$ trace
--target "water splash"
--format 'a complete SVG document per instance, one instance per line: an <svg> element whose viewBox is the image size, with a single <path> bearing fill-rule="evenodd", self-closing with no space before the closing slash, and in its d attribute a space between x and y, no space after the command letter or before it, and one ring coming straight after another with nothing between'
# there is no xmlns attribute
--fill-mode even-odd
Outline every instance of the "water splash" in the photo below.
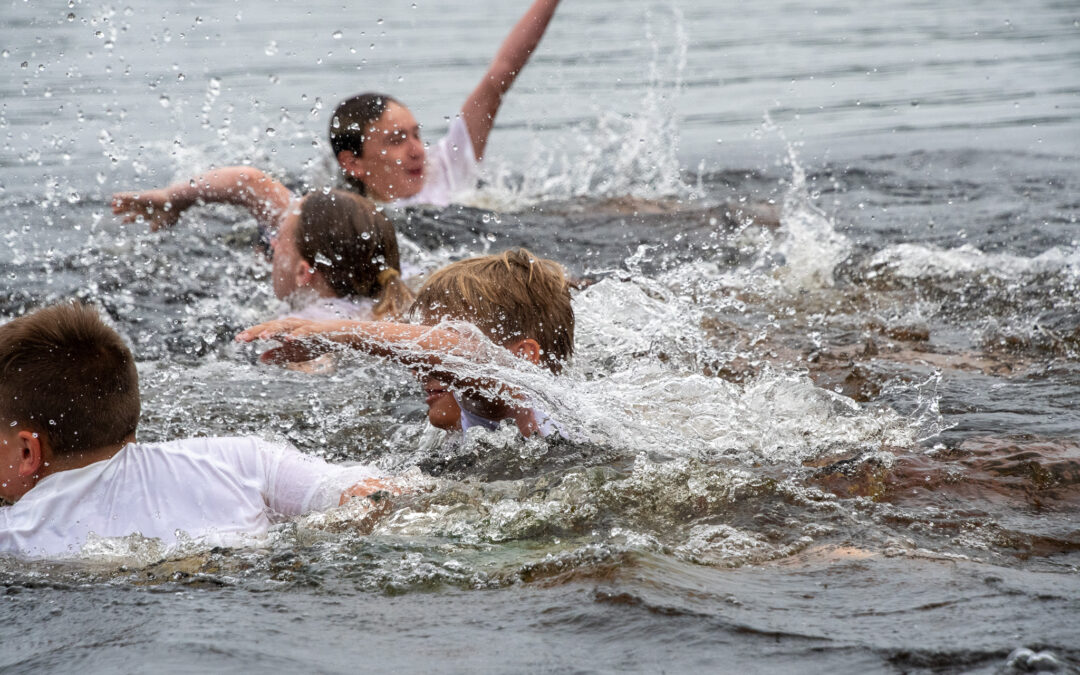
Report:
<svg viewBox="0 0 1080 675"><path fill-rule="evenodd" d="M678 111L689 42L682 10L671 4L664 13L648 10L645 16L645 35L651 51L647 79L648 84L639 110L633 113L618 113L608 110L597 111L595 118L573 129L554 143L549 138L535 139L524 169L493 163L485 168L487 185L466 199L471 205L502 210L519 210L539 201L566 200L582 197L616 197L631 196L643 199L675 198L686 199L694 197L693 189L683 181L683 171L678 159L679 136Z"/></svg>

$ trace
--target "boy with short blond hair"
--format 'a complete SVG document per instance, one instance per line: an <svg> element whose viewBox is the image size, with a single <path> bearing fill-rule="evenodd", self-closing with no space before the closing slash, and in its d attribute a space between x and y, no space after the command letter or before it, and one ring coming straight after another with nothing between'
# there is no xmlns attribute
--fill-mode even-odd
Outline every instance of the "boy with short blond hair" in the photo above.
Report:
<svg viewBox="0 0 1080 675"><path fill-rule="evenodd" d="M177 530L219 546L240 543L248 536L263 534L276 519L336 506L350 496L365 496L387 486L374 478L382 474L368 466L333 466L288 447L252 438L202 438L150 444L134 442L141 407L135 360L121 338L89 307L73 303L49 307L0 326L0 499L14 504L0 507L0 553L28 557L52 557L78 553L91 536L116 537L138 534L170 544L178 540Z"/></svg>
<svg viewBox="0 0 1080 675"><path fill-rule="evenodd" d="M522 435L547 435L560 430L544 412L522 405L520 392L481 393L499 387L488 380L462 372L453 362L463 360L480 365L499 357L466 332L442 325L444 321L466 321L481 331L486 338L509 353L558 374L573 352L574 318L568 282L561 264L537 257L523 248L456 262L434 273L419 291L410 313L423 325L382 322L277 320L255 326L238 335L238 340L277 339L284 344L262 355L266 362L302 361L342 345L413 366L423 373L429 421L438 428L467 430L471 426L497 427L501 420L512 419Z"/></svg>

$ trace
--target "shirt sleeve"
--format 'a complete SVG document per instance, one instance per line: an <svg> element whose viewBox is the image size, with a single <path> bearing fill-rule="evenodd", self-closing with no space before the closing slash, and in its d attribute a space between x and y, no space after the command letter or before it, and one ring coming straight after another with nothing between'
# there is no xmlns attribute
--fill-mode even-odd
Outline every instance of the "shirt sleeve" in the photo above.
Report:
<svg viewBox="0 0 1080 675"><path fill-rule="evenodd" d="M447 135L439 141L443 162L443 166L449 190L451 194L466 190L475 189L478 171L478 164L465 119L459 115L452 119Z"/></svg>
<svg viewBox="0 0 1080 675"><path fill-rule="evenodd" d="M360 464L351 465L331 464L319 458L306 455L291 446L262 443L263 448L269 456L267 464L266 497L267 506L276 513L290 517L313 511L324 510L338 505L342 493L351 486L364 480L385 475L373 466Z"/></svg>

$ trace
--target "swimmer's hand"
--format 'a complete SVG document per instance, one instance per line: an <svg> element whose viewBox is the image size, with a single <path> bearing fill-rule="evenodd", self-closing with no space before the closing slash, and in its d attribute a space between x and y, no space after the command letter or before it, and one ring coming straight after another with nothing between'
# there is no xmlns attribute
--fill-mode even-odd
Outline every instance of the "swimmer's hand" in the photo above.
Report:
<svg viewBox="0 0 1080 675"><path fill-rule="evenodd" d="M385 493L392 496L397 496L402 494L402 488L391 480L385 479L367 479L356 484L350 487L343 492L338 505L343 505L351 499L356 498L372 498L379 493Z"/></svg>
<svg viewBox="0 0 1080 675"><path fill-rule="evenodd" d="M140 217L150 224L151 231L156 231L173 226L178 220L185 206L176 202L169 189L156 189L140 192L129 192L117 193L113 195L111 204L113 213L122 217L122 223L135 223Z"/></svg>
<svg viewBox="0 0 1080 675"><path fill-rule="evenodd" d="M322 322L296 318L286 318L262 323L245 330L236 336L237 342L252 342L256 340L276 340L282 343L281 346L269 349L260 356L260 361L272 364L282 364L309 361L333 350L327 340L320 340L325 334L341 327L339 322Z"/></svg>

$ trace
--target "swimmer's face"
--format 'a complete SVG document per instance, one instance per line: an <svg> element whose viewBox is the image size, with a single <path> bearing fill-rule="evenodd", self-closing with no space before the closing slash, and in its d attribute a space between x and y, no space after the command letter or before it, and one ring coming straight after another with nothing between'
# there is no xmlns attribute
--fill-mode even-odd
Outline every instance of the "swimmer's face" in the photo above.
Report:
<svg viewBox="0 0 1080 675"><path fill-rule="evenodd" d="M297 237L300 221L300 202L293 202L289 207L276 235L271 242L271 247L273 252L272 267L272 281L275 294L278 298L284 300L299 288L302 275L302 265L303 261L298 250Z"/></svg>
<svg viewBox="0 0 1080 675"><path fill-rule="evenodd" d="M379 201L388 201L410 197L422 190L425 176L425 150L420 137L420 127L409 109L395 102L390 102L381 116L366 129L362 156L344 169L364 183L368 196Z"/></svg>

